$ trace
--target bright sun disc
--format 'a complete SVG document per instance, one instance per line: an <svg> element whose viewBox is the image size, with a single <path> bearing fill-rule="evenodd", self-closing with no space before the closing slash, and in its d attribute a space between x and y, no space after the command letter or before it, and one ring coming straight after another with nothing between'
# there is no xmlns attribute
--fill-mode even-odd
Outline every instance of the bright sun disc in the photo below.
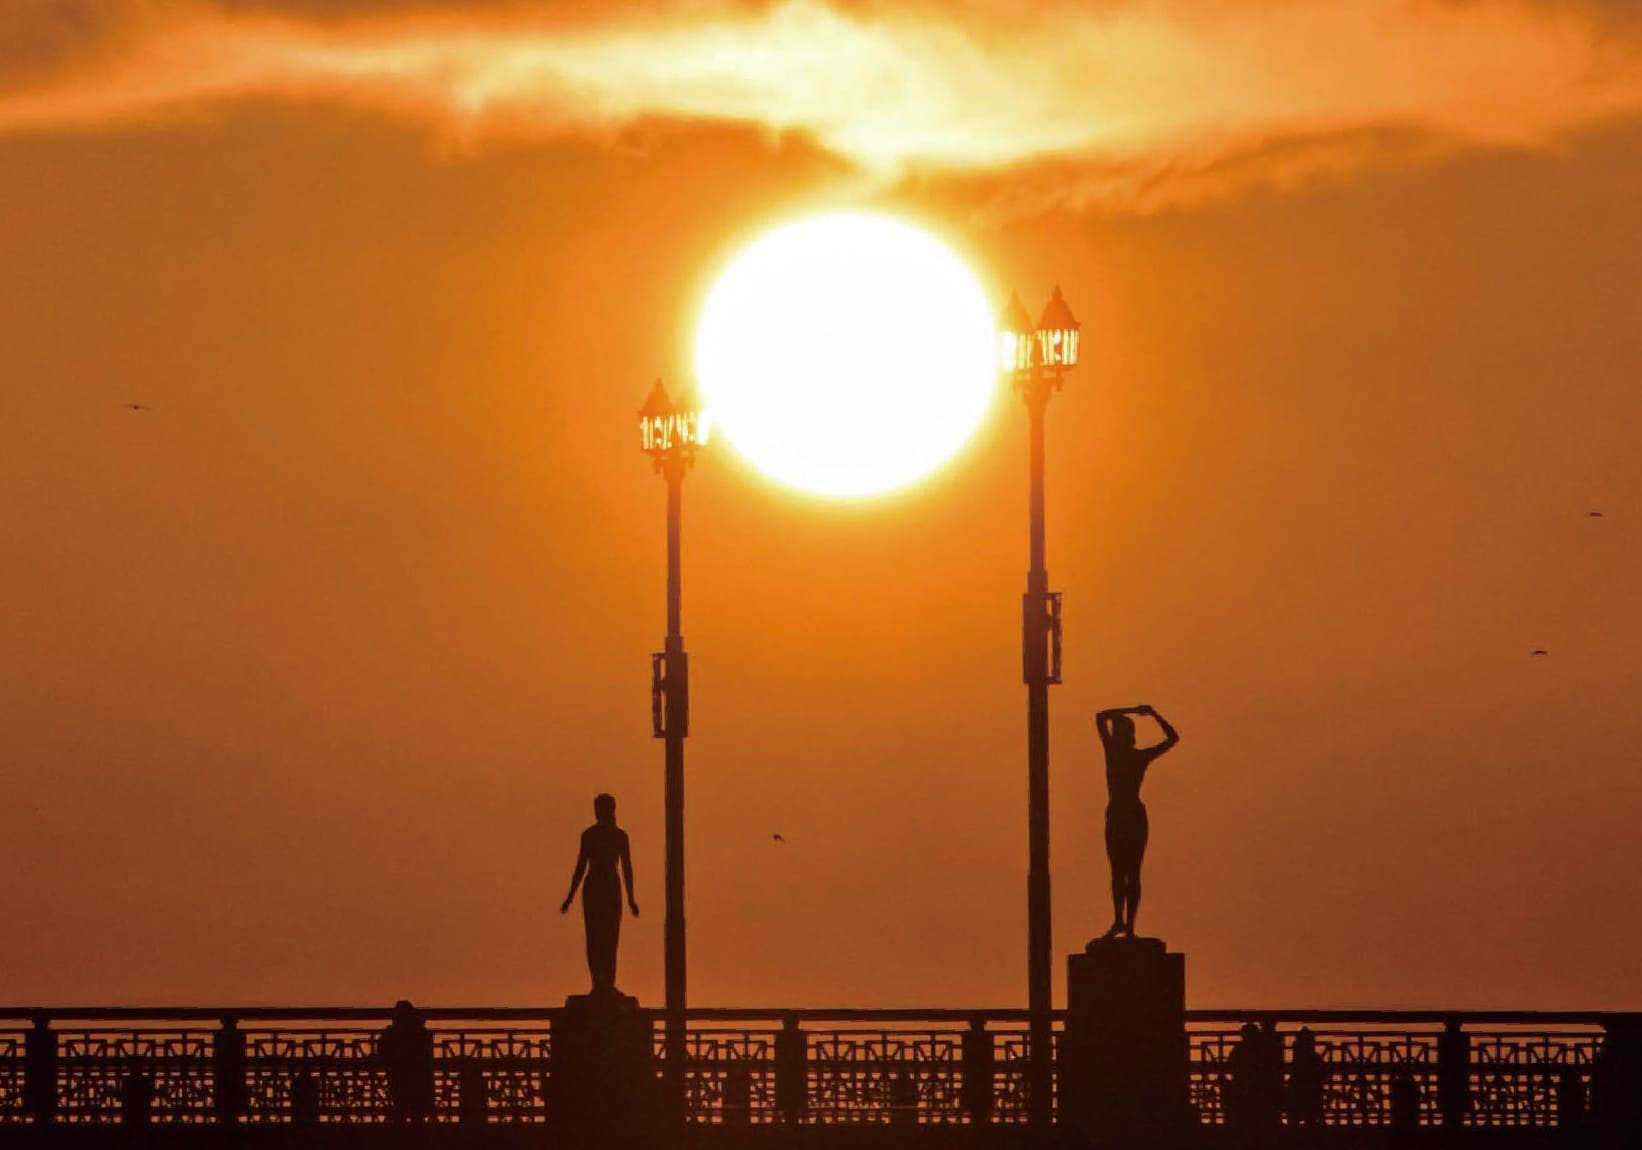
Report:
<svg viewBox="0 0 1642 1150"><path fill-rule="evenodd" d="M859 214L834 214L808 218L772 231L745 248L716 282L706 302L697 333L696 372L715 427L756 469L787 486L829 496L862 496L911 484L946 462L972 435L990 406L996 383L993 318L981 286L957 256L926 232L890 218Z"/></svg>

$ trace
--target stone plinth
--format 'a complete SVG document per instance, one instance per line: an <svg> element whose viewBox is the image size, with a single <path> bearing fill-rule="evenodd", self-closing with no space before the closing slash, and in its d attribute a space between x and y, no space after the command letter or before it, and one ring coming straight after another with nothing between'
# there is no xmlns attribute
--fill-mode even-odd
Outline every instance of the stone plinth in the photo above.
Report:
<svg viewBox="0 0 1642 1150"><path fill-rule="evenodd" d="M555 1128L590 1133L632 1133L655 1129L660 1124L662 1096L654 1072L651 1022L632 997L613 991L571 996L552 1026L551 1047L552 1070L549 1079L548 1120Z"/></svg>
<svg viewBox="0 0 1642 1150"><path fill-rule="evenodd" d="M1192 1115L1189 1094L1189 1048L1185 1027L1184 954L1170 953L1160 939L1124 938L1092 940L1084 952L1068 958L1068 1013L1061 1053L1059 1088L1062 1119L1076 1131L1089 1136L1134 1139L1171 1136L1189 1126Z"/></svg>

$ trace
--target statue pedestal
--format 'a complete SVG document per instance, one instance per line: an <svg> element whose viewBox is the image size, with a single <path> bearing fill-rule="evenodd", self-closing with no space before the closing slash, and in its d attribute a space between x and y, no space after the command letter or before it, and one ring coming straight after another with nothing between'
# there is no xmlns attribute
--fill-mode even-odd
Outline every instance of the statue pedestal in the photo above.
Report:
<svg viewBox="0 0 1642 1150"><path fill-rule="evenodd" d="M1062 1119L1077 1133L1097 1138L1141 1139L1172 1136L1189 1126L1192 1115L1189 1093L1189 1047L1185 1027L1184 954L1168 952L1161 939L1119 938L1092 940L1084 952L1068 958L1068 1013L1061 1054L1059 1091Z"/></svg>
<svg viewBox="0 0 1642 1150"><path fill-rule="evenodd" d="M552 1026L548 1108L548 1122L558 1129L589 1133L632 1133L655 1129L660 1123L660 1110L663 1096L656 1079L652 1045L652 1023L633 998L612 990L570 996Z"/></svg>

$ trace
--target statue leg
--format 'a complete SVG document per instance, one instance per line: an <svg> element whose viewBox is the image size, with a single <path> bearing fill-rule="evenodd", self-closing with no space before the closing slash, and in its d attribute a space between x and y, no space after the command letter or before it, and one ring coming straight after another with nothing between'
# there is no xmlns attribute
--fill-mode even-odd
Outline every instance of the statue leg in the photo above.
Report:
<svg viewBox="0 0 1642 1150"><path fill-rule="evenodd" d="M1133 935L1141 896L1141 869L1149 836L1149 820L1143 805L1138 811L1135 821L1132 854L1128 864L1127 903L1124 925L1127 933Z"/></svg>
<svg viewBox="0 0 1642 1150"><path fill-rule="evenodd" d="M619 937L621 910L619 889L593 891L584 890L583 898L588 966L594 989L611 989L615 987L616 960Z"/></svg>
<svg viewBox="0 0 1642 1150"><path fill-rule="evenodd" d="M1113 907L1113 921L1105 936L1112 937L1119 932L1124 921L1124 909L1126 886L1126 877L1123 858L1121 818L1114 818L1114 811L1108 807L1106 815L1105 842L1111 876L1111 892Z"/></svg>

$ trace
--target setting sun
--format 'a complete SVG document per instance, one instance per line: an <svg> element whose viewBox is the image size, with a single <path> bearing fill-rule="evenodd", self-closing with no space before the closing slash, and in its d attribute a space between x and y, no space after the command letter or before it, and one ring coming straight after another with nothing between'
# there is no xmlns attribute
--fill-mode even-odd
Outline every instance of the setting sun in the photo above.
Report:
<svg viewBox="0 0 1642 1150"><path fill-rule="evenodd" d="M757 470L790 487L826 496L865 496L904 487L941 466L967 441L981 421L994 393L993 323L987 300L974 276L956 255L924 231L886 216L835 214L805 219L768 233L741 252L720 277L707 299L697 335L696 368L716 428Z"/></svg>

